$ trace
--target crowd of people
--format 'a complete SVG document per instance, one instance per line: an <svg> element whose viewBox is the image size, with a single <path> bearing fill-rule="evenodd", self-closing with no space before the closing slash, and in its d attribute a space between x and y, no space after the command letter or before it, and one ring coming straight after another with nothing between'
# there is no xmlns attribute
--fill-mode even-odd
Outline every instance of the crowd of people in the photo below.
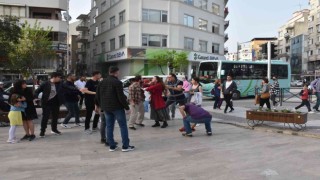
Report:
<svg viewBox="0 0 320 180"><path fill-rule="evenodd" d="M28 89L24 80L18 80L15 84L9 98L10 110L9 114L10 126L8 143L15 143L19 141L15 136L16 126L23 125L25 134L21 141L32 141L36 138L33 120L38 118L34 104L34 100L41 94L42 117L39 138L45 138L48 121L51 118L51 133L57 135L62 135L58 128L58 122L60 107L63 103L66 106L68 113L60 125L63 128L71 128L69 122L71 118L75 118L75 122L74 126L82 127L79 116L84 102L86 113L84 128L84 132L89 135L100 129L101 138L101 142L109 146L109 151L116 151L118 148L118 144L114 139L114 130L115 122L119 123L122 141L122 152L133 151L135 147L130 143L129 130L137 130L144 127L145 112L150 112L150 118L156 122L151 127L158 128L156 127L164 128L168 127L168 120L175 118L176 109L178 109L183 118L183 126L179 129L184 137L192 137L192 132L195 131L195 125L201 123L205 125L206 135L212 135L212 130L211 125L212 115L201 106L203 89L201 85L199 77L192 77L190 83L186 78L178 79L174 73L169 74L165 80L156 75L151 79L144 79L138 75L133 79L129 89L128 97L124 94L122 82L118 78L120 73L119 68L113 66L109 68L109 74L106 78L102 79L100 71L92 72L92 76L88 81L84 75L77 80L75 74L68 74L62 82L62 75L58 73L52 73L49 80L42 83L34 93ZM233 112L234 110L232 99L233 94L237 89L237 83L232 80L232 75L228 75L225 81L217 80L211 93L216 97L212 109L221 109L221 105L224 100L226 102L224 113ZM266 104L269 109L271 108L270 99L271 98L273 106L277 106L276 97L279 93L279 84L275 76L272 85L269 84L268 79L263 79L259 93L260 99L260 108ZM301 95L304 97L301 105L295 108L297 109L305 105L311 110L307 99L308 91L306 87ZM314 85L316 93L320 96L320 86L315 81ZM320 103L320 100L314 108L316 111ZM92 125L90 125L93 113L94 115ZM129 113L128 126L126 115ZM100 118L100 128L97 127Z"/></svg>

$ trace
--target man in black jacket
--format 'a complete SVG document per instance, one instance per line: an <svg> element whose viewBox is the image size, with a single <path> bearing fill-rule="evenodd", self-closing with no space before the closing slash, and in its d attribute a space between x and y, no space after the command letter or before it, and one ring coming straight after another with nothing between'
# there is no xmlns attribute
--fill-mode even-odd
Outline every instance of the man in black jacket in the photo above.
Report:
<svg viewBox="0 0 320 180"><path fill-rule="evenodd" d="M41 102L43 115L42 117L41 126L40 137L45 137L45 132L47 127L47 123L51 113L52 118L51 127L52 131L50 132L57 135L60 135L61 133L57 128L57 123L58 119L59 109L61 102L59 97L61 74L54 72L53 72L49 81L45 82L39 86L39 88L35 91L35 95L37 99L39 95L42 92Z"/></svg>
<svg viewBox="0 0 320 180"><path fill-rule="evenodd" d="M134 150L134 146L130 146L130 142L128 132L126 118L124 109L129 110L128 103L126 97L123 92L123 86L122 81L118 80L119 72L119 67L110 67L109 72L109 76L100 83L97 89L96 97L96 101L97 105L105 114L106 120L107 142L109 143L110 147L109 151L111 152L115 151L118 147L114 141L113 135L115 119L117 119L120 128L123 145L122 147L122 151L125 152Z"/></svg>
<svg viewBox="0 0 320 180"><path fill-rule="evenodd" d="M74 84L75 79L76 81L76 76L73 74L71 73L67 75L67 81L62 84L62 91L64 95L65 105L67 107L68 113L63 122L61 125L62 127L66 128L70 128L67 124L72 117L75 117L75 126L82 126L79 119L80 111L78 104L79 101L81 97L81 92ZM83 90L85 89L80 89Z"/></svg>

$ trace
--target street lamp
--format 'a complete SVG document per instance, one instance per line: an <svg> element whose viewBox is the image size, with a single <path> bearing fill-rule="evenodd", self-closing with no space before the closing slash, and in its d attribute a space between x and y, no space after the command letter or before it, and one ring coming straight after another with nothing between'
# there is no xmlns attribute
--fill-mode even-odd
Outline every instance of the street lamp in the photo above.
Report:
<svg viewBox="0 0 320 180"><path fill-rule="evenodd" d="M69 66L70 61L69 63L69 20L70 22L72 18L69 14L69 4L70 0L68 0L67 5L67 12L63 13L63 15L67 23L67 57L66 55L67 60L66 58L67 64L66 62L67 66L67 75L70 71Z"/></svg>

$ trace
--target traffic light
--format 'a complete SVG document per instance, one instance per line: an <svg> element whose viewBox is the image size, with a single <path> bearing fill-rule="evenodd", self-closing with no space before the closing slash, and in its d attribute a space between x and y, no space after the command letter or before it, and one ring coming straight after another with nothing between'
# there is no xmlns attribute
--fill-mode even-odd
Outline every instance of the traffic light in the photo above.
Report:
<svg viewBox="0 0 320 180"><path fill-rule="evenodd" d="M273 43L271 43L271 59L272 59L276 58L277 54L277 51L276 48L278 46Z"/></svg>

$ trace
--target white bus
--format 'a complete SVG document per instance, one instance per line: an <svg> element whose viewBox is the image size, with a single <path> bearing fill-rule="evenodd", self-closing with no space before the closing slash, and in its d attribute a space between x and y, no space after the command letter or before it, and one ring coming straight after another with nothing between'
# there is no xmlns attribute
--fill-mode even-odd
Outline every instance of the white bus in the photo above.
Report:
<svg viewBox="0 0 320 180"><path fill-rule="evenodd" d="M211 95L211 91L214 87L214 81L217 79L221 79L221 82L223 82L228 74L233 74L233 80L237 83L238 89L233 95L233 99L238 99L241 97L255 96L255 88L260 86L262 78L267 77L267 60L255 61L243 61L213 60L208 61L204 61L200 62L200 66L197 75L199 76L201 83L203 87L203 95L209 97L214 97ZM280 88L290 88L291 76L291 71L290 64L279 60L271 60L271 76L277 76L279 82Z"/></svg>

